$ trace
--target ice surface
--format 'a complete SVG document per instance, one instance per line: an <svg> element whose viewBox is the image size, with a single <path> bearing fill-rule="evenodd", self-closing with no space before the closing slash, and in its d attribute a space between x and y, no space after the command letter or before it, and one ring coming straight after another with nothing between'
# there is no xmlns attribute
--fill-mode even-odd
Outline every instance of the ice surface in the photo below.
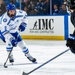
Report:
<svg viewBox="0 0 75 75"><path fill-rule="evenodd" d="M26 43L32 56L34 56L37 60L38 63L36 64L34 64L27 59L24 55L22 51L19 47L14 48L13 53L15 61L12 66L9 62L7 62L8 68L4 68L3 65L6 60L7 56L6 48L5 47L5 43L4 45L1 41L0 46L0 75L22 75L22 73L23 71L27 73L29 72L40 65L52 58L60 53L65 50L68 49L65 45L65 41L57 41L41 40L25 40ZM37 70L30 74L28 75L75 75L75 55L73 54L69 51L65 53L54 60L45 65Z"/></svg>

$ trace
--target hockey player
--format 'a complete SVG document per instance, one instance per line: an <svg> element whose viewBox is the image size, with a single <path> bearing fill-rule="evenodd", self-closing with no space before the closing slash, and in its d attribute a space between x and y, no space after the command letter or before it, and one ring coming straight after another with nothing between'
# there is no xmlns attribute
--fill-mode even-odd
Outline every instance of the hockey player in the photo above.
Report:
<svg viewBox="0 0 75 75"><path fill-rule="evenodd" d="M36 63L36 59L31 56L28 49L26 45L19 34L19 31L22 32L26 29L27 25L27 13L26 12L21 10L17 10L14 4L9 4L9 6L8 4L6 8L7 10L8 11L1 16L1 22L0 20L1 24L1 36L2 34L1 38L5 43L6 41L6 49L9 55L10 51L14 48L12 47L16 47L18 45L22 50L24 54L30 61L34 63L35 61ZM9 57L9 59L10 63L14 62L14 60L12 52L11 53Z"/></svg>
<svg viewBox="0 0 75 75"><path fill-rule="evenodd" d="M71 15L70 19L72 24L74 27L75 28L75 1L73 0L67 0L68 4L69 8L70 6ZM68 37L66 45L70 48L71 52L75 54L75 29L73 33L74 34L70 34L69 39Z"/></svg>

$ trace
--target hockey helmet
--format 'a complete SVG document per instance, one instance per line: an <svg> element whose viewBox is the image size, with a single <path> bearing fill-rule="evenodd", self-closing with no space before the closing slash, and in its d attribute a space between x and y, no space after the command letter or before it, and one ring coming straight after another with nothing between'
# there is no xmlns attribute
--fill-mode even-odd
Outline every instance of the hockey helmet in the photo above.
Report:
<svg viewBox="0 0 75 75"><path fill-rule="evenodd" d="M16 10L16 6L13 4L9 4L10 5L7 5L6 9L8 10L6 11L12 10Z"/></svg>

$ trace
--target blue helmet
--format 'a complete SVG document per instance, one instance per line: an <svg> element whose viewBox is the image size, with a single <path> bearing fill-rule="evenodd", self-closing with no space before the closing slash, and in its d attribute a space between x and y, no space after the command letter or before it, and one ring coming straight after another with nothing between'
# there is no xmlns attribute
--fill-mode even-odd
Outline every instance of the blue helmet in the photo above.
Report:
<svg viewBox="0 0 75 75"><path fill-rule="evenodd" d="M16 6L13 4L9 4L10 5L7 5L6 9L8 10L6 11L12 10L16 10Z"/></svg>

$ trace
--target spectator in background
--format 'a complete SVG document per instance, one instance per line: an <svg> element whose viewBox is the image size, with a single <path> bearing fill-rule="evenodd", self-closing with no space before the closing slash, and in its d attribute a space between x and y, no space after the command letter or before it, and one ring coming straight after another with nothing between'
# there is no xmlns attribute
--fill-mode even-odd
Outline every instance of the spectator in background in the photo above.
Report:
<svg viewBox="0 0 75 75"><path fill-rule="evenodd" d="M4 0L4 1L7 6L10 2L10 0Z"/></svg>
<svg viewBox="0 0 75 75"><path fill-rule="evenodd" d="M22 8L20 9L24 10L25 6L28 7L29 7L30 3L30 0L24 0L24 2L23 0L21 4Z"/></svg>
<svg viewBox="0 0 75 75"><path fill-rule="evenodd" d="M22 4L22 10L26 10L28 15L35 15L36 13L34 9L35 7L35 2L36 4L35 0L30 0L32 1L29 0L25 0L27 1L23 1Z"/></svg>
<svg viewBox="0 0 75 75"><path fill-rule="evenodd" d="M25 6L24 9L24 10L29 16L29 11L27 6Z"/></svg>
<svg viewBox="0 0 75 75"><path fill-rule="evenodd" d="M67 0L63 0L65 1L62 3L67 5Z"/></svg>
<svg viewBox="0 0 75 75"><path fill-rule="evenodd" d="M70 8L67 6L67 0L63 0L65 1L62 3L66 5L67 12L70 14L71 14Z"/></svg>
<svg viewBox="0 0 75 75"><path fill-rule="evenodd" d="M44 14L47 15L48 14L49 16L50 12L50 4L49 0L45 0L43 7L44 11Z"/></svg>
<svg viewBox="0 0 75 75"><path fill-rule="evenodd" d="M54 11L54 5L57 5L59 10L60 10L61 7L64 1L65 0L52 0L52 11Z"/></svg>
<svg viewBox="0 0 75 75"><path fill-rule="evenodd" d="M4 0L0 0L0 16L2 16L6 11L6 6L4 2L2 1Z"/></svg>
<svg viewBox="0 0 75 75"><path fill-rule="evenodd" d="M37 15L41 15L45 13L44 12L43 9L44 11L43 7L44 3L43 4L42 0L40 0L36 3L35 8L36 13L37 11Z"/></svg>
<svg viewBox="0 0 75 75"><path fill-rule="evenodd" d="M57 15L59 11L58 6L56 5L54 5L54 8L53 15Z"/></svg>
<svg viewBox="0 0 75 75"><path fill-rule="evenodd" d="M66 5L64 4L62 4L62 6L59 12L59 15L69 15L68 11L67 13Z"/></svg>
<svg viewBox="0 0 75 75"><path fill-rule="evenodd" d="M20 9L20 3L15 0L12 0L9 2L15 5L17 9Z"/></svg>
<svg viewBox="0 0 75 75"><path fill-rule="evenodd" d="M37 12L35 10L35 1L32 0L30 3L30 5L28 7L30 13L28 14L31 15L36 15Z"/></svg>
<svg viewBox="0 0 75 75"><path fill-rule="evenodd" d="M62 0L52 0L53 4L53 6L56 5L58 5L59 8L59 10L62 5L64 1Z"/></svg>

